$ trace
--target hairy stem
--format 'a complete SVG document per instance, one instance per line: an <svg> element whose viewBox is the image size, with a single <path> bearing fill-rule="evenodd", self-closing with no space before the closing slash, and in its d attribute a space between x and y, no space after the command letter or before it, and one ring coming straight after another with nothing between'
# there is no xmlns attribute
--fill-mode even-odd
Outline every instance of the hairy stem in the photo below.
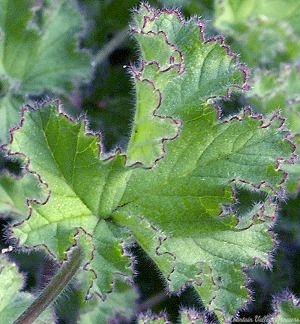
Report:
<svg viewBox="0 0 300 324"><path fill-rule="evenodd" d="M100 64L107 59L108 56L126 40L128 36L128 32L127 28L118 32L109 42L105 44L98 54L96 56L94 60L93 64L96 65Z"/></svg>
<svg viewBox="0 0 300 324"><path fill-rule="evenodd" d="M82 249L78 246L72 250L69 258L58 271L38 297L17 319L13 324L31 324L59 295L67 285L73 277L79 268L82 260Z"/></svg>

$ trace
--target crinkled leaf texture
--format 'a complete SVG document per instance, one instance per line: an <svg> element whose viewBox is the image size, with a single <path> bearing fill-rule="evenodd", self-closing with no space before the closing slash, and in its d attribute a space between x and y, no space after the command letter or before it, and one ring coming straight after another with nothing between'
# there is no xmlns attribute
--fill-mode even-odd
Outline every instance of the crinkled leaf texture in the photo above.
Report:
<svg viewBox="0 0 300 324"><path fill-rule="evenodd" d="M64 0L50 1L43 1L43 5L39 4L33 7L33 2L29 0L12 1L8 0L0 0L0 29L1 33L0 48L0 80L5 95L0 102L0 142L6 142L10 128L18 123L20 106L24 99L20 100L20 95L33 94L38 94L46 90L58 93L65 93L74 82L87 77L90 69L89 62L89 56L85 53L77 51L77 37L82 28L82 18L76 8L75 1Z"/></svg>
<svg viewBox="0 0 300 324"><path fill-rule="evenodd" d="M4 256L3 254L0 254L0 279L1 283L0 296L0 317L2 323L13 323L17 318L34 300L34 296L29 293L25 292L20 292L23 286L23 276L18 272L17 267L14 263L10 263ZM50 323L54 322L54 314L51 314L50 310L45 310L47 311L43 312L35 322L35 323L39 324Z"/></svg>
<svg viewBox="0 0 300 324"><path fill-rule="evenodd" d="M48 186L49 196L43 204L31 203L29 218L12 228L12 234L22 246L43 245L60 260L73 241L74 234L79 227L91 238L93 246L91 258L85 268L94 272L95 276L90 292L103 296L112 289L112 282L119 276L131 276L130 261L124 248L134 238L157 265L165 278L167 288L175 292L187 284L193 284L208 309L217 313L221 321L230 319L249 297L242 268L257 263L268 264L268 256L274 241L269 231L270 222L276 216L273 198L281 195L285 174L279 170L281 161L290 158L294 148L288 140L280 117L274 114L270 119L254 116L249 108L226 120L220 120L218 111L208 103L208 98L226 96L231 87L244 87L244 71L221 39L204 39L201 23L196 19L185 22L176 10L155 10L144 4L135 14L133 30L142 49L141 65L132 69L137 85L137 110L127 157L118 151L107 158L101 152L98 136L86 132L84 121L72 121L60 112L56 102L46 104L38 109L25 109L20 127L12 132L12 141L8 147L11 154L22 154L25 158L28 170L38 175ZM243 215L234 214L234 185L267 192L269 198L257 208ZM151 136L143 149L147 130ZM177 135L171 140L175 130Z"/></svg>

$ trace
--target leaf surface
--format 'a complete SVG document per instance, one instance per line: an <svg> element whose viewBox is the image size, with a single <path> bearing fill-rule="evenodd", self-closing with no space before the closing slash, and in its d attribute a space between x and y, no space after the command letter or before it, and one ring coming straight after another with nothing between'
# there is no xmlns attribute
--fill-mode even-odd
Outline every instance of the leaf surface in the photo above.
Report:
<svg viewBox="0 0 300 324"><path fill-rule="evenodd" d="M20 111L23 101L22 96L7 94L0 98L0 144L5 143L7 143L9 139L9 130L11 127L16 125L20 118Z"/></svg>
<svg viewBox="0 0 300 324"><path fill-rule="evenodd" d="M1 59L1 72L10 78L12 87L17 87L23 92L39 92L46 89L61 93L65 91L72 79L81 77L88 72L87 55L77 51L76 38L73 36L80 32L82 27L82 19L74 6L74 2L70 1L60 0L55 2L47 1L45 7L35 9L40 11L41 19L39 22L36 14L31 6L31 1L26 0L22 0L17 3L7 0L1 0L0 5L0 18L3 35L0 47Z"/></svg>
<svg viewBox="0 0 300 324"><path fill-rule="evenodd" d="M135 302L137 298L137 294L136 293L129 284L118 279L115 283L114 288L112 294L109 295L105 301L100 301L91 309L81 314L78 323L84 324L99 323L107 323L111 320L117 320L121 321L129 318L133 315L133 311L135 306Z"/></svg>

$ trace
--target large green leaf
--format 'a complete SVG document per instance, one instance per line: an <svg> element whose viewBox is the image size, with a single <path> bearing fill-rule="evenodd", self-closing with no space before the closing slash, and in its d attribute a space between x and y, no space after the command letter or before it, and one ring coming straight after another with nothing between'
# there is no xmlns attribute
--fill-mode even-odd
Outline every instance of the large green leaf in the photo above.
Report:
<svg viewBox="0 0 300 324"><path fill-rule="evenodd" d="M3 323L13 323L17 318L34 300L34 296L27 292L20 292L24 284L24 279L22 275L18 272L17 267L14 263L8 262L6 258L0 253L0 279L1 283L0 296L0 318ZM43 312L35 322L36 324L40 324L49 323L54 321L54 316L49 309L48 311Z"/></svg>
<svg viewBox="0 0 300 324"><path fill-rule="evenodd" d="M83 21L73 1L60 0L56 1L45 1L43 6L34 6L34 1L30 0L11 1L7 0L0 0L0 29L1 33L0 48L0 68L1 86L4 97L0 100L0 142L7 142L10 128L18 123L20 106L20 97L29 94L39 94L46 90L58 93L65 93L73 83L81 79L86 79L89 74L89 56L85 53L78 51L77 47L78 35L82 28ZM5 83L5 90L2 89Z"/></svg>
<svg viewBox="0 0 300 324"><path fill-rule="evenodd" d="M226 96L231 87L244 87L244 73L224 44L217 39L203 40L199 20L184 21L176 10L155 10L143 4L135 16L134 30L142 50L141 66L133 71L138 89L137 114L129 147L129 158L117 152L107 157L101 153L97 136L87 133L83 122L74 122L58 111L56 102L46 104L38 109L25 109L20 127L12 133L12 142L8 147L12 154L22 153L26 158L28 170L37 173L48 186L50 198L43 204L33 203L30 217L20 224L13 227L12 232L21 245L30 246L44 244L51 253L61 259L73 241L74 234L79 226L92 238L93 256L87 267L95 272L95 280L90 292L102 295L112 289L112 283L117 275L130 275L129 258L125 255L121 245L132 241L132 236L157 265L166 279L170 290L177 290L188 283L194 283L207 308L218 313L220 320L229 320L249 298L242 269L255 263L269 264L268 255L274 243L269 231L270 223L276 213L273 198L282 196L285 174L279 170L281 162L290 157L293 147L286 137L281 118L276 114L267 119L255 115L248 109L226 120L220 120L217 110L208 103L208 99L217 96ZM267 192L268 199L246 214L238 215L234 211L233 186L242 186L248 189ZM162 135L160 123L178 128L176 138L165 143L164 138L168 137L170 128ZM143 146L146 131L158 137L149 139L150 145L144 150L138 148ZM162 95L159 110L153 99L159 91ZM142 162L142 166L128 166L135 162ZM153 168L142 168L154 164ZM136 137L137 132L144 136ZM147 127L143 128L145 119Z"/></svg>

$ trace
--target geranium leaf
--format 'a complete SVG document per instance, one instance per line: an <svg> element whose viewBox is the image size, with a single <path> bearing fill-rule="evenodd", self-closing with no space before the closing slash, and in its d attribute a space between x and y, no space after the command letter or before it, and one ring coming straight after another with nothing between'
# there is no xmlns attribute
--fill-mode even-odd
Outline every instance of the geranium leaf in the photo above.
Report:
<svg viewBox="0 0 300 324"><path fill-rule="evenodd" d="M1 72L8 77L11 83L11 87L18 88L23 92L33 92L38 93L46 89L61 93L68 89L71 81L87 75L88 69L88 56L77 51L77 41L75 36L81 31L82 25L82 19L79 13L76 9L73 1L60 0L55 2L49 1L45 1L45 6L39 9L41 15L40 20L38 20L29 0L22 0L17 3L7 0L1 0L0 5L0 25L3 34L0 45L1 61Z"/></svg>
<svg viewBox="0 0 300 324"><path fill-rule="evenodd" d="M264 118L247 108L237 115L221 120L217 109L208 102L209 98L227 95L231 87L245 87L244 72L226 46L217 39L204 40L197 20L183 21L177 11L155 10L144 4L135 14L137 39L147 57L140 60L144 63L140 71L148 81L142 83L140 90L146 98L137 96L138 119L150 124L150 145L146 150L132 149L143 145L144 135L139 139L134 136L145 131L138 121L132 131L132 139L128 148L129 159L118 151L107 157L101 153L98 137L87 132L83 121L74 122L57 110L57 103L49 103L38 109L25 109L20 127L12 132L12 141L8 148L11 154L21 154L25 156L28 170L37 174L48 185L49 197L43 204L32 204L31 216L22 223L13 227L12 232L21 245L30 246L44 244L51 253L61 259L74 240L74 234L80 227L92 238L93 255L86 268L95 272L96 278L90 291L102 296L112 289L112 283L117 275L127 276L131 274L129 259L121 245L131 244L132 236L156 264L166 279L170 290L179 290L188 283L194 285L207 308L217 314L220 320L228 321L249 298L242 268L258 263L269 264L268 255L275 243L268 229L277 212L274 198L283 197L283 185L286 175L280 169L282 162L291 158L294 148L287 138L282 118L277 114ZM248 212L240 215L235 211L234 186L267 193L267 199ZM164 143L165 135L161 133L160 121L166 125L180 126L177 136ZM157 116L149 117L157 110L157 105L150 107L147 103L156 92L162 90L161 105ZM174 48L175 40L179 42L174 54L166 64L167 57ZM155 85L154 93L147 92L149 85ZM179 72L171 66L175 62L179 62ZM156 51L157 43L162 46L163 52ZM143 166L131 165L141 161Z"/></svg>
<svg viewBox="0 0 300 324"><path fill-rule="evenodd" d="M132 316L137 296L136 292L132 289L131 285L121 280L116 280L112 293L109 295L105 301L98 301L94 306L94 307L86 311L83 311L79 319L78 323L84 324L97 323L108 323L110 320L117 319L123 320Z"/></svg>
<svg viewBox="0 0 300 324"><path fill-rule="evenodd" d="M6 95L1 98L0 99L0 144L3 143L7 143L9 140L9 130L11 127L16 125L20 118L21 113L20 112L21 107L23 102L23 100L22 96L6 94Z"/></svg>

